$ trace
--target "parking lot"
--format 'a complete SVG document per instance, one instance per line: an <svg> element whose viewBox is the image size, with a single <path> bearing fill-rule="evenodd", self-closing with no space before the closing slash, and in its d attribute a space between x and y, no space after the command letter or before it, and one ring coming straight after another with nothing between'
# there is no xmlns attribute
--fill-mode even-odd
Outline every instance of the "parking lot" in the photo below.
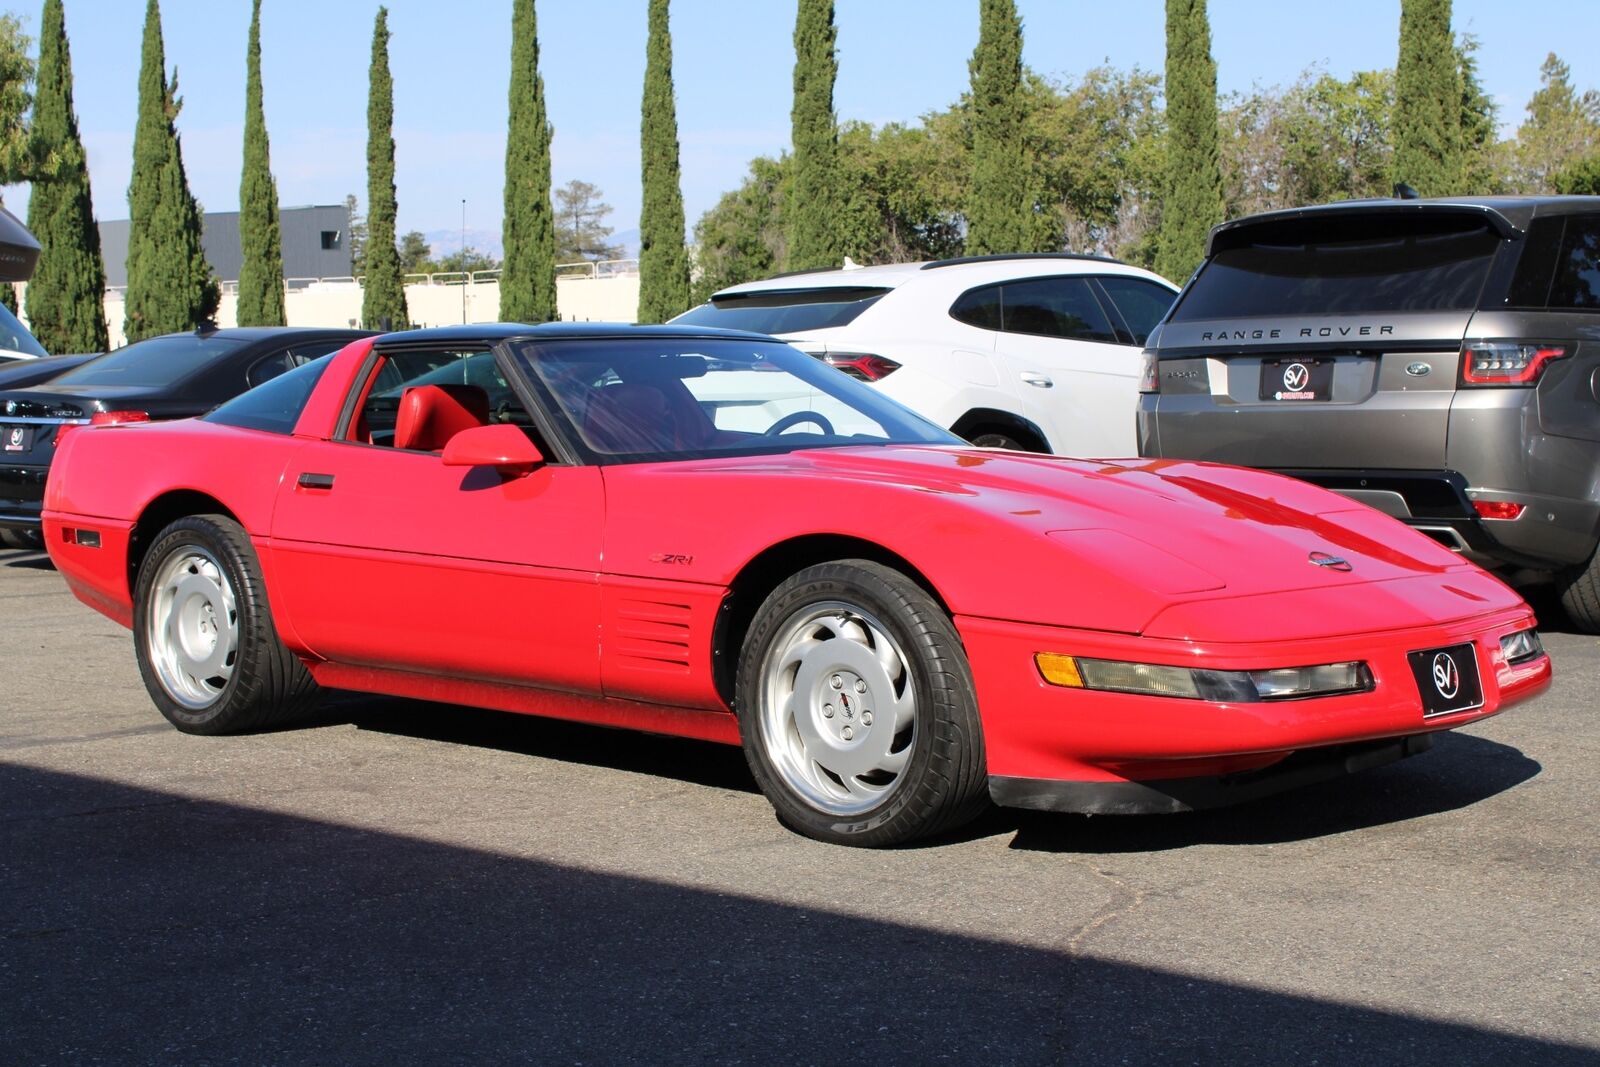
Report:
<svg viewBox="0 0 1600 1067"><path fill-rule="evenodd" d="M127 633L72 599L42 554L0 550L0 820L0 999L7 1017L0 1056L7 1063L88 1062L951 1062L1600 1063L1600 853L1595 832L1600 776L1600 640L1547 628L1558 683L1546 697L1454 735L1415 760L1237 809L1188 816L1090 819L996 811L951 841L885 853L810 843L778 826L735 750L459 708L337 695L314 725L252 737L190 738L167 727L142 689Z"/></svg>

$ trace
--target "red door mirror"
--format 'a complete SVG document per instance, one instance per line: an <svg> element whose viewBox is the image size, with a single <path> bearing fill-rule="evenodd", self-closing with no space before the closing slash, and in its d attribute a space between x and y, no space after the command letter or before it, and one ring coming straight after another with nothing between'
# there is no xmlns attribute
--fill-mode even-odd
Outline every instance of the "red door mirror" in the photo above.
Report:
<svg viewBox="0 0 1600 1067"><path fill-rule="evenodd" d="M544 457L522 429L512 425L503 424L470 428L457 433L447 442L442 454L442 463L447 466L492 466L504 473L513 474L527 473L544 462Z"/></svg>

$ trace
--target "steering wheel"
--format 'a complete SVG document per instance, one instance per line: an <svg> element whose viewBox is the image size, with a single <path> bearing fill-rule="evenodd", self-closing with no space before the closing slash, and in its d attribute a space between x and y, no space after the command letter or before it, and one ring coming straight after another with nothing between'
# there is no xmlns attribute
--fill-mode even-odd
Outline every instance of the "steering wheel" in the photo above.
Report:
<svg viewBox="0 0 1600 1067"><path fill-rule="evenodd" d="M836 432L828 418L820 413L807 410L799 410L791 413L779 419L764 431L764 435L771 436L780 434L797 425L808 422L816 424L826 435L835 436Z"/></svg>

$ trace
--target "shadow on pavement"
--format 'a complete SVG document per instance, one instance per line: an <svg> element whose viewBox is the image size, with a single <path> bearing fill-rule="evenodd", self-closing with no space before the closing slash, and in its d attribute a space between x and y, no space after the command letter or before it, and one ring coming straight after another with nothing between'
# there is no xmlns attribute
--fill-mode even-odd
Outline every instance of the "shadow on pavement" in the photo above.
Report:
<svg viewBox="0 0 1600 1067"><path fill-rule="evenodd" d="M5 567L23 569L46 570L54 570L53 564L47 554L38 550L13 550L0 548L0 559Z"/></svg>
<svg viewBox="0 0 1600 1067"><path fill-rule="evenodd" d="M1093 817L994 809L968 826L911 847L937 847L954 842L1015 833L1011 848L1087 853L1162 851L1199 844L1257 844L1297 841L1423 817L1466 807L1512 788L1538 774L1542 766L1515 748L1471 735L1449 732L1437 737L1433 750L1403 762L1234 807L1177 815ZM741 751L729 746L462 707L337 693L321 721L354 724L360 729L511 752L590 766L654 775L714 788L752 793L757 791Z"/></svg>
<svg viewBox="0 0 1600 1067"><path fill-rule="evenodd" d="M1232 807L1166 816L1100 817L1054 816L1044 813L1019 813L1014 848L1083 853L1113 853L1158 851L1204 844L1256 845L1299 841L1438 814L1473 805L1512 788L1538 775L1542 767L1515 748L1472 735L1450 732L1437 737L1432 750L1401 762Z"/></svg>
<svg viewBox="0 0 1600 1067"><path fill-rule="evenodd" d="M1594 1063L1593 1049L1110 961L469 849L27 768L0 765L0 792L7 800L0 837L4 939L0 976L11 1062L721 1062L771 1063L1078 1062ZM1173 965L1201 971L1204 962L1179 958Z"/></svg>

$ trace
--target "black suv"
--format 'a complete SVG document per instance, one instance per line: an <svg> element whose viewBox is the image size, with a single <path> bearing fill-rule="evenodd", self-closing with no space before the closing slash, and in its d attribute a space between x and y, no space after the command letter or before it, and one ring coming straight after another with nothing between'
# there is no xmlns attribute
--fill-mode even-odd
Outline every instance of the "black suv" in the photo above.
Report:
<svg viewBox="0 0 1600 1067"><path fill-rule="evenodd" d="M1570 617L1588 632L1600 632L1600 216L1597 196L1355 201L1259 215L1226 223L1213 230L1204 262L1148 342L1138 415L1140 455L1204 459L1274 470L1318 483L1393 515L1475 560L1521 578L1554 577Z"/></svg>

